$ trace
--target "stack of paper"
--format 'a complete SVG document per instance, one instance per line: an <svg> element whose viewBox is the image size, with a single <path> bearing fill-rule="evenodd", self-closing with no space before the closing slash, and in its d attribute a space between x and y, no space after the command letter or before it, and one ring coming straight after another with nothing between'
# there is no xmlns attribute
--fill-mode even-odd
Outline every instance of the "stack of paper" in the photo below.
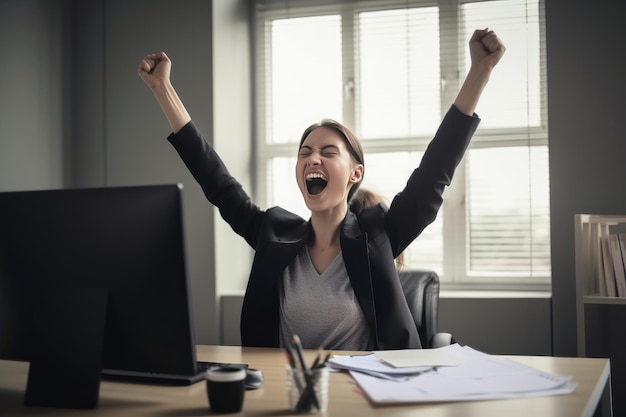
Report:
<svg viewBox="0 0 626 417"><path fill-rule="evenodd" d="M365 356L336 356L329 361L332 368L348 370L365 393L376 403L428 402L440 401L458 401L513 398L566 394L574 391L576 384L571 382L571 378L550 374L508 359L499 359L467 347L456 344L437 349L417 350L379 351Z"/></svg>

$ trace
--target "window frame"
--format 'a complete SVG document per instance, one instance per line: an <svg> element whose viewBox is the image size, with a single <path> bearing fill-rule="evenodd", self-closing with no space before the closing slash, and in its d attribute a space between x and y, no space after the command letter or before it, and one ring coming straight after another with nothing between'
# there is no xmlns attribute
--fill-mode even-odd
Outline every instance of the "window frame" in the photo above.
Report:
<svg viewBox="0 0 626 417"><path fill-rule="evenodd" d="M346 2L294 0L258 0L254 19L255 77L256 111L255 124L256 137L253 141L256 165L254 190L258 191L256 198L259 204L264 207L269 206L268 195L269 165L272 159L278 157L295 157L294 143L267 143L265 138L269 107L266 68L271 70L267 64L269 31L265 24L267 19L275 19L340 14L342 24L342 55L344 60L349 57L351 61L348 65L344 62L342 75L344 88L343 121L347 126L358 126L357 113L358 101L346 94L358 71L355 52L357 45L355 16L361 12L421 6L438 6L440 17L440 33L446 32L448 38L459 39L460 4L490 1L486 0L367 0ZM444 207L438 215L443 216L443 260L442 288L449 290L469 290L549 291L551 286L551 273L532 275L520 274L518 280L515 273L473 276L468 269L467 224L465 205L466 157L457 168L453 182L445 191ZM540 59L541 121L540 126L515 128L479 128L473 138L469 149L515 146L533 147L538 146L548 146L547 91L544 0L538 0L540 13ZM442 78L441 113L443 117L455 97L466 74L458 74L459 62L463 52L458 50L443 56L440 61ZM411 141L410 151L423 151L433 137L426 135L417 137L362 139L364 153L407 151L407 140ZM446 78L444 74L456 74L459 76ZM464 239L457 238L461 231Z"/></svg>

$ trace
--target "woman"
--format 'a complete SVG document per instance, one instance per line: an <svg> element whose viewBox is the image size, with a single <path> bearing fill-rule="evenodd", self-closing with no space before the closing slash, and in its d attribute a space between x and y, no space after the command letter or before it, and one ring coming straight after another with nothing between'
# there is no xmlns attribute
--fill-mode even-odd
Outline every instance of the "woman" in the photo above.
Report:
<svg viewBox="0 0 626 417"><path fill-rule="evenodd" d="M238 182L229 173L217 154L206 142L195 126L170 81L171 62L164 52L148 55L139 64L138 73L151 90L169 122L173 132L168 138L212 204L218 207L222 217L256 250L242 309L241 326L242 346L286 346L297 333L305 348L343 349L354 350L421 348L420 339L403 295L394 264L394 258L433 221L442 202L442 195L466 149L479 121L474 110L492 71L506 49L494 32L485 29L475 31L469 42L471 65L460 91L424 155L420 165L410 177L404 190L395 197L387 211L383 205L370 207L357 214L348 209L350 198L363 180L364 160L360 143L347 128L329 119L306 129L300 142L296 167L296 180L311 215L309 222L279 207L262 210L254 204Z"/></svg>

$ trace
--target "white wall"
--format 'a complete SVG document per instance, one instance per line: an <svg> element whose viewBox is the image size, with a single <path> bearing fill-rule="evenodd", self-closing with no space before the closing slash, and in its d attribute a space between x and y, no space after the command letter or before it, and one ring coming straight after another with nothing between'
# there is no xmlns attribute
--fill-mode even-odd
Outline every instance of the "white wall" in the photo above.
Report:
<svg viewBox="0 0 626 417"><path fill-rule="evenodd" d="M213 2L213 66L214 106L213 110L214 130L214 146L229 169L230 173L241 182L248 193L252 193L251 173L255 172L252 168L251 139L251 108L252 92L250 68L250 33L247 1L229 1L223 0ZM252 251L242 238L232 232L231 228L221 218L217 209L215 212L215 267L217 279L217 293L221 295L239 293L245 289L252 261Z"/></svg>

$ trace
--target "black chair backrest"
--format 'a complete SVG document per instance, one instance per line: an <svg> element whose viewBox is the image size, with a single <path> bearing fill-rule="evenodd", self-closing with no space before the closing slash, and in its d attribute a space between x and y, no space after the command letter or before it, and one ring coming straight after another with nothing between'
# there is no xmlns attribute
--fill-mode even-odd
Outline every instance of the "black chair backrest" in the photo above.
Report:
<svg viewBox="0 0 626 417"><path fill-rule="evenodd" d="M429 347L433 336L438 332L438 314L439 292L440 287L438 275L434 271L422 270L409 270L400 272L399 277L407 302L420 336L423 348Z"/></svg>

